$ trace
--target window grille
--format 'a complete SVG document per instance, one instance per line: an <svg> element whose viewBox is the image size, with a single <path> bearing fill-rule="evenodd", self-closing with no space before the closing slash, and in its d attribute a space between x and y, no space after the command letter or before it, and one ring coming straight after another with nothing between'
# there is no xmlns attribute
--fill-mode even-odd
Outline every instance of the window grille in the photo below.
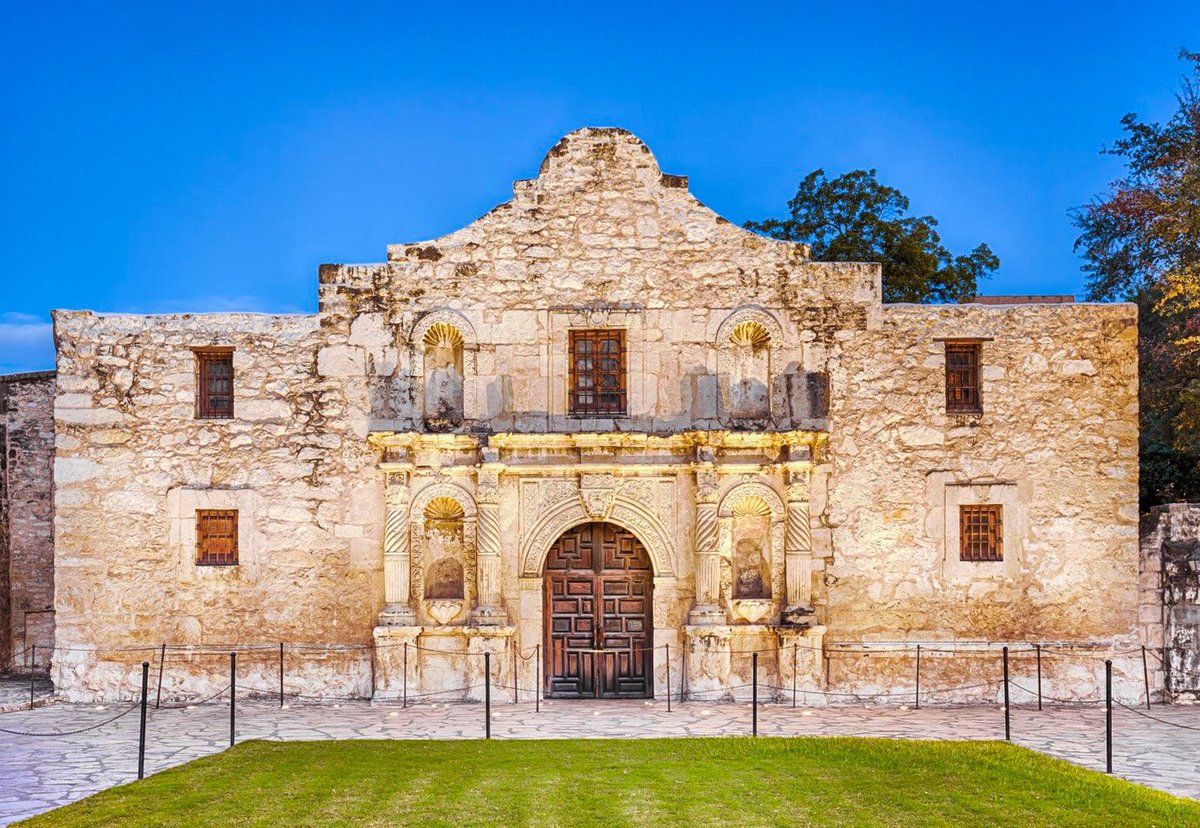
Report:
<svg viewBox="0 0 1200 828"><path fill-rule="evenodd" d="M238 564L238 512L234 510L196 510L196 565L228 566Z"/></svg>
<svg viewBox="0 0 1200 828"><path fill-rule="evenodd" d="M196 351L197 375L197 418L210 419L232 418L233 414L233 376L232 351Z"/></svg>
<svg viewBox="0 0 1200 828"><path fill-rule="evenodd" d="M962 505L960 509L960 561L1003 561L1002 505Z"/></svg>
<svg viewBox="0 0 1200 828"><path fill-rule="evenodd" d="M981 413L980 376L980 365L981 345L977 343L946 343L945 350L946 378L946 409L948 413Z"/></svg>
<svg viewBox="0 0 1200 828"><path fill-rule="evenodd" d="M625 331L617 329L570 330L570 412L572 416L585 417L623 416L626 412L627 399Z"/></svg>

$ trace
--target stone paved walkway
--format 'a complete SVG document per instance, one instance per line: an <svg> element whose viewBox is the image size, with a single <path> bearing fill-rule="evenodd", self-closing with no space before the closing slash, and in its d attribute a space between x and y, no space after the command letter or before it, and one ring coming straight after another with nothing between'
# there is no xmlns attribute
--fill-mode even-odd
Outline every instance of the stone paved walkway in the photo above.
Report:
<svg viewBox="0 0 1200 828"><path fill-rule="evenodd" d="M135 710L96 730L62 737L31 737L0 733L0 826L136 778L139 712ZM579 702L547 701L537 713L532 703L494 705L492 729L493 738L572 738L743 735L751 732L751 710L747 704L675 704L669 713L664 702ZM292 705L282 710L276 703L238 700L238 741L256 738L286 740L350 738L481 738L484 732L483 705L373 705L367 702ZM1003 739L1003 708L992 706L922 708L875 707L801 708L772 704L759 707L759 732L763 735L849 735L947 739ZM1161 723L1119 708L1114 713L1114 770L1125 778L1185 796L1200 798L1200 732L1165 723L1200 728L1200 707L1156 707L1152 713ZM1015 742L1098 770L1104 767L1104 710L1095 708L1013 709L1012 730ZM228 703L215 702L193 708L150 710L146 764L147 774L221 750L228 745ZM0 715L0 728L36 732L75 730L109 720L128 706L53 705Z"/></svg>

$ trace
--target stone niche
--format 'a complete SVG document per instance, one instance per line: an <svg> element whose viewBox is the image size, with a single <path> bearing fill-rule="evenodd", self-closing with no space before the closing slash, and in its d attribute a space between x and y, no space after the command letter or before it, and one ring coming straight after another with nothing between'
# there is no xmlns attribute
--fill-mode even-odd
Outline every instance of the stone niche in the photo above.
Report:
<svg viewBox="0 0 1200 828"><path fill-rule="evenodd" d="M424 386L424 420L428 428L435 431L452 429L462 422L464 414L464 338L459 329L448 323L438 321L426 328L421 342L425 375Z"/></svg>
<svg viewBox="0 0 1200 828"><path fill-rule="evenodd" d="M467 575L470 558L468 554L464 508L456 499L446 496L432 497L425 506L420 517L419 553L417 557L417 567L420 573L417 581L423 615L438 625L464 621L471 603L470 586Z"/></svg>
<svg viewBox="0 0 1200 828"><path fill-rule="evenodd" d="M733 488L724 498L719 516L718 541L720 555L722 596L735 625L778 622L781 598L785 592L784 551L784 514L782 501L772 488L762 483L744 483Z"/></svg>

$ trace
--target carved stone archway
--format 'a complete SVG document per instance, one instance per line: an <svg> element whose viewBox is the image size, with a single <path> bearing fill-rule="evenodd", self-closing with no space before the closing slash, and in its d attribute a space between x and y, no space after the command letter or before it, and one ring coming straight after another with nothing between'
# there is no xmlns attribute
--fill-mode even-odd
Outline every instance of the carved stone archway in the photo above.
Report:
<svg viewBox="0 0 1200 828"><path fill-rule="evenodd" d="M676 573L673 565L674 547L670 535L659 519L642 505L617 493L611 497L605 509L599 513L585 509L584 500L578 496L564 499L546 511L522 538L520 547L521 577L540 578L552 544L568 531L582 524L598 520L610 522L632 533L645 548L650 557L656 577L672 576Z"/></svg>

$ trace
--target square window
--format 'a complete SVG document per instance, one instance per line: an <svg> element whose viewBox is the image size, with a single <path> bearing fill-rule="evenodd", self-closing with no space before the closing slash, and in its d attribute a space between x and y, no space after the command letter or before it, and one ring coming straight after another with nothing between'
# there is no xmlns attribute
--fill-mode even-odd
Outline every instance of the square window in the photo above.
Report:
<svg viewBox="0 0 1200 828"><path fill-rule="evenodd" d="M946 412L951 413L982 413L980 389L980 370L981 344L977 342L947 342L945 347L946 391Z"/></svg>
<svg viewBox="0 0 1200 828"><path fill-rule="evenodd" d="M997 504L960 505L960 561L1003 561L1002 514L1002 506Z"/></svg>
<svg viewBox="0 0 1200 828"><path fill-rule="evenodd" d="M233 417L233 373L232 350L211 351L199 350L195 352L197 372L196 417L203 419L226 419Z"/></svg>
<svg viewBox="0 0 1200 828"><path fill-rule="evenodd" d="M608 417L625 415L627 405L625 331L620 329L593 329L569 331L570 363L570 415L578 417Z"/></svg>
<svg viewBox="0 0 1200 828"><path fill-rule="evenodd" d="M238 564L238 510L196 510L196 564L207 566L229 566Z"/></svg>

